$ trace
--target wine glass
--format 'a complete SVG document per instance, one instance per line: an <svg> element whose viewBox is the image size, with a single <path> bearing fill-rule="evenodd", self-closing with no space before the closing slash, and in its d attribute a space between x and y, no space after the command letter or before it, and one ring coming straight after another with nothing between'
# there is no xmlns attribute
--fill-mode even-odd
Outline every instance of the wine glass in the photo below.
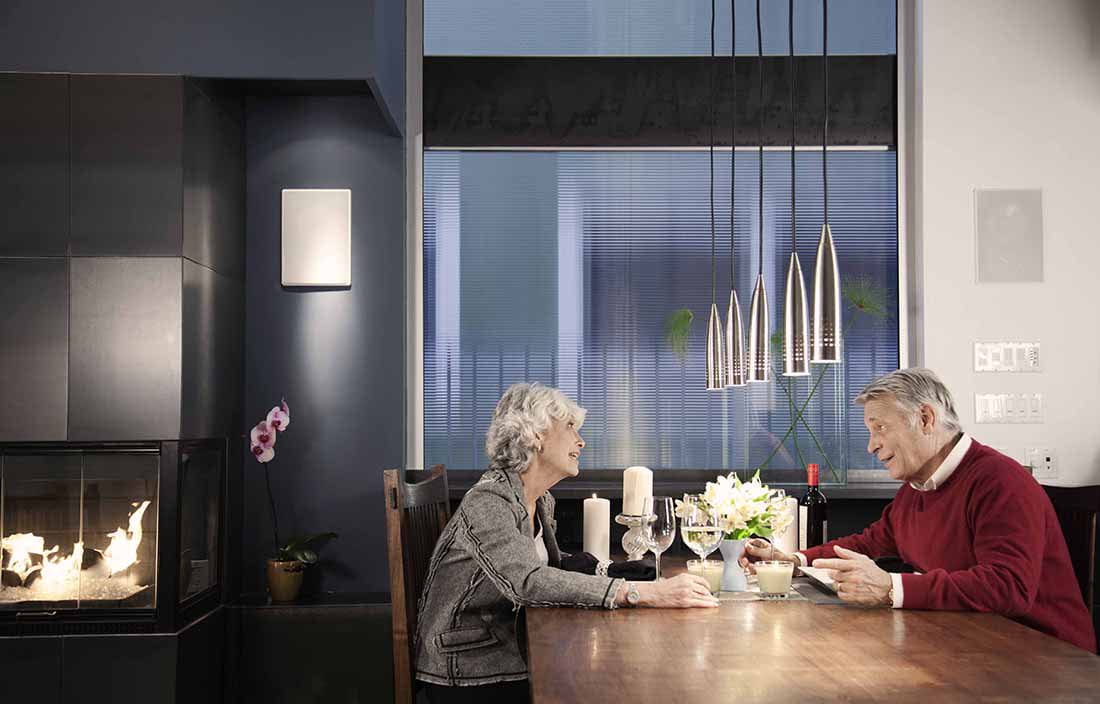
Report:
<svg viewBox="0 0 1100 704"><path fill-rule="evenodd" d="M672 497L653 497L651 513L652 521L647 525L646 534L649 549L655 554L656 579L660 580L660 555L671 546L676 534L676 520L674 503Z"/></svg>
<svg viewBox="0 0 1100 704"><path fill-rule="evenodd" d="M686 499L686 509L681 519L681 536L684 542L693 552L699 556L705 571L707 562L706 557L717 549L723 537L716 514L706 510L706 505L703 501L701 495L688 495Z"/></svg>

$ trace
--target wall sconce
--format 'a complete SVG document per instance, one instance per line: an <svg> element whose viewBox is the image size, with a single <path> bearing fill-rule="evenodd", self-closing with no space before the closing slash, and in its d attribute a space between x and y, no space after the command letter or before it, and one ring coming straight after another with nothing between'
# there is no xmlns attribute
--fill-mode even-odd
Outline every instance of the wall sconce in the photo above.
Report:
<svg viewBox="0 0 1100 704"><path fill-rule="evenodd" d="M351 287L351 189L282 189L281 205L282 253L281 262L283 286L300 287L324 286L337 287Z"/></svg>

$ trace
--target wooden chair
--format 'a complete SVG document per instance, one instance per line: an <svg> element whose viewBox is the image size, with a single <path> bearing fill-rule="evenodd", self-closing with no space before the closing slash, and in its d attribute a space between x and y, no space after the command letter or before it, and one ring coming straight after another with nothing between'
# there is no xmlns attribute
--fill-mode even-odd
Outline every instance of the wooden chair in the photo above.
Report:
<svg viewBox="0 0 1100 704"><path fill-rule="evenodd" d="M450 518L447 476L443 465L435 465L430 472L412 471L405 473L408 478L428 477L419 482L407 483L401 469L384 470L384 486L392 614L392 630L395 704L412 704L415 696L413 639L417 622L417 608L432 553L436 542Z"/></svg>
<svg viewBox="0 0 1100 704"><path fill-rule="evenodd" d="M1094 581L1095 583L1097 518L1100 511L1100 486L1072 487L1043 486L1054 507L1070 554L1071 562L1086 604L1096 624Z"/></svg>

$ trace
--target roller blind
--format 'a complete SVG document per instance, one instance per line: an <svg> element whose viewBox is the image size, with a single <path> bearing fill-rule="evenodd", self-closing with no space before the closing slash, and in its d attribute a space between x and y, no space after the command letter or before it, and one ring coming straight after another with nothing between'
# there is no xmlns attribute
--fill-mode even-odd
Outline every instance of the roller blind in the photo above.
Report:
<svg viewBox="0 0 1100 704"><path fill-rule="evenodd" d="M508 384L537 380L561 388L588 409L582 467L621 468L635 463L663 469L738 469L756 466L778 445L790 422L790 402L776 382L710 393L703 389L705 326L712 294L706 151L510 152L432 151L425 154L424 201L424 460L457 469L484 468L484 437L494 405ZM871 467L861 415L850 400L867 381L898 366L896 153L886 150L829 152L830 218L844 279L887 301L886 318L846 309L846 363L827 367L806 413L808 426L783 442L768 466L787 469L815 461L842 469ZM782 324L782 301L791 237L789 152L764 152L764 272L774 331ZM758 264L758 157L755 151L736 152L735 278L745 319ZM822 218L821 152L799 151L796 166L798 248L811 297L814 259ZM724 312L730 284L730 151L715 153L719 309ZM664 338L666 317L682 307L695 313L686 355L682 359ZM823 369L815 366L813 377L794 380L793 392L799 406Z"/></svg>

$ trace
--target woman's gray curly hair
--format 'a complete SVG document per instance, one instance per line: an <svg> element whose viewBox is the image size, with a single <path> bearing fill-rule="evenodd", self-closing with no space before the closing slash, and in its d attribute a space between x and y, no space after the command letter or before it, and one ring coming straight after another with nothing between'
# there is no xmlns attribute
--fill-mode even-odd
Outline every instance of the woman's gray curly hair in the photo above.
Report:
<svg viewBox="0 0 1100 704"><path fill-rule="evenodd" d="M553 419L573 422L578 429L584 421L587 412L558 389L535 383L518 383L509 387L498 402L487 434L485 446L490 468L522 473L528 469L538 449L539 441L536 435L546 432L551 426Z"/></svg>

